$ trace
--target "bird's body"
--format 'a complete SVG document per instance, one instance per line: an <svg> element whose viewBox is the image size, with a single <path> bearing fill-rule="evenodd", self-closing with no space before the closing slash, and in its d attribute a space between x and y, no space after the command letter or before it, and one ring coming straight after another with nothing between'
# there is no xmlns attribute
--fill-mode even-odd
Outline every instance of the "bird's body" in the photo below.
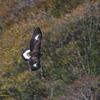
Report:
<svg viewBox="0 0 100 100"><path fill-rule="evenodd" d="M32 71L34 71L40 68L41 67L40 62L40 57L42 54L40 51L41 42L42 38L42 33L39 27L37 27L34 31L33 35L30 41L30 49L25 49L22 54L23 55L21 55L24 61L30 60L29 61L29 66L30 66Z"/></svg>

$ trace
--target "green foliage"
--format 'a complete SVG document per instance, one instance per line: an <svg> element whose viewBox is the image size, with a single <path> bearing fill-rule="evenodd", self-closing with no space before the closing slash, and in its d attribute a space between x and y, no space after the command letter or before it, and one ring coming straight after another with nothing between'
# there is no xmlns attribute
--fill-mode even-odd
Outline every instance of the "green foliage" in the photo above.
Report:
<svg viewBox="0 0 100 100"><path fill-rule="evenodd" d="M39 100L57 100L61 98L61 96L69 97L78 94L80 91L85 94L89 89L89 92L97 94L99 93L99 89L96 88L96 91L91 91L91 87L95 88L94 82L97 82L97 76L100 75L100 41L99 43L100 38L99 33L100 35L100 18L99 13L100 13L96 7L100 7L100 5L96 6L98 4L93 4L93 1L90 5L86 4L86 8L81 6L83 2L84 4L84 0L52 0L38 1L34 3L34 7L30 7L26 5L22 8L20 7L22 2L18 1L13 1L5 0L7 1L2 0L0 3L2 3L3 7L0 7L1 10L0 13L2 19L0 31L5 32L2 34L0 34L0 88L8 91L10 95L7 100L32 100L32 99ZM29 71L28 63L23 61L20 55L25 48L29 48L29 44L31 36L32 36L33 30L36 26L40 26L43 33L43 38L41 46L41 52L45 53L41 58L41 68L33 72ZM64 15L69 13L73 8L77 11L71 13L68 18ZM78 93L74 91L73 86L77 90L78 86L79 88ZM88 72L90 68L91 73ZM81 100L84 98L80 96ZM79 11L74 8L78 9L79 6ZM60 17L57 20L56 17ZM92 79L93 75L95 79ZM67 90L69 86L70 90ZM23 1L25 4L27 2ZM14 15L12 18L12 14ZM86 87L85 89L82 87ZM6 100L5 98L2 100ZM73 93L70 92L73 91ZM79 97L79 95L76 96ZM4 11L3 9L4 6Z"/></svg>
<svg viewBox="0 0 100 100"><path fill-rule="evenodd" d="M66 0L58 0L60 1L56 0L50 0L46 1L39 1L35 4L35 8L37 9L46 10L44 11L49 11L50 9L50 14L53 16L58 18L59 17L62 15L66 14L67 13L72 12L70 11L78 6L78 5L83 3L85 1L83 0L77 0L79 1L75 0L70 0L72 1Z"/></svg>
<svg viewBox="0 0 100 100"><path fill-rule="evenodd" d="M99 53L100 49L99 47L100 43L97 43L97 40L94 40L93 43L91 54L90 56L91 60L92 73L93 75L97 75L100 74L99 71L100 73L100 67L99 69L100 61L100 56L99 58L100 52ZM95 39L96 39L96 38L95 37Z"/></svg>

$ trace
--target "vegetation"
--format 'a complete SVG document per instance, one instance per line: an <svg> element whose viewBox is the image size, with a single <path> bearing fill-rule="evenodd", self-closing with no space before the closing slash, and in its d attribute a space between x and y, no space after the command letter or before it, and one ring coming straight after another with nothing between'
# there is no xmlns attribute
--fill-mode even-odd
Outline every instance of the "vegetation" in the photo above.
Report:
<svg viewBox="0 0 100 100"><path fill-rule="evenodd" d="M100 3L98 0L94 2L91 0L88 2L84 0L41 0L43 1L35 0L1 0L0 3L0 17L0 91L0 100L76 100L74 99L83 100L99 100L100 98L100 58L100 29ZM45 54L41 58L41 68L33 72L29 70L28 63L23 61L20 56L22 52L25 48L29 48L29 44L34 28L38 26L41 28L43 34L43 38L41 46L41 51ZM10 95L8 96L1 96L2 95Z"/></svg>

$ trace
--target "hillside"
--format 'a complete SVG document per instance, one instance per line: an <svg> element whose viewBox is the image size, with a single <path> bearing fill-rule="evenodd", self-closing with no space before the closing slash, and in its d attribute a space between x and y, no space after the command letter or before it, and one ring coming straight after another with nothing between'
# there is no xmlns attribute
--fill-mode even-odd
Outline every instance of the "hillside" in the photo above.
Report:
<svg viewBox="0 0 100 100"><path fill-rule="evenodd" d="M0 100L77 100L75 99L82 100L99 100L100 98L100 58L100 22L100 3L98 0L94 2L93 0L88 1L82 0L71 0L73 1L65 0L8 0L1 0L0 3L0 43L0 90L1 95L10 95L8 96L0 96ZM29 70L28 62L24 62L21 57L21 53L25 48L29 48L29 42L34 30L36 26L40 27L43 35L43 38L41 46L41 52L45 53L41 58L41 68L33 72ZM7 91L4 94L3 91Z"/></svg>

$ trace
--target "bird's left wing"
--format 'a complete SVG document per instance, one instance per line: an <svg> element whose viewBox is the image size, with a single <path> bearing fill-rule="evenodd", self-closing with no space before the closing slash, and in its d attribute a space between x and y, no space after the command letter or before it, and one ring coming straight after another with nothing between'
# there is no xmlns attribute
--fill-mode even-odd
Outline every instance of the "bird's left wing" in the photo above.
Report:
<svg viewBox="0 0 100 100"><path fill-rule="evenodd" d="M42 37L42 33L39 27L38 27L34 30L33 35L30 41L30 51L32 52L34 48L34 47L36 44L36 42L40 41L41 44Z"/></svg>

